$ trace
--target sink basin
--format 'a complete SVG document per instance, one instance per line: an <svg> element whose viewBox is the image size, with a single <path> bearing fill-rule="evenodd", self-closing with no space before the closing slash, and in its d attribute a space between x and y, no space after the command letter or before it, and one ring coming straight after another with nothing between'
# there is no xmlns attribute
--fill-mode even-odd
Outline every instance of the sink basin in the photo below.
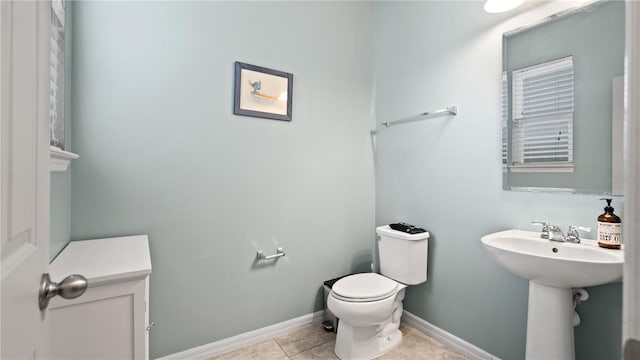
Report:
<svg viewBox="0 0 640 360"><path fill-rule="evenodd" d="M575 359L573 321L578 315L574 313L573 294L572 288L593 286L622 280L624 256L623 250L613 250L600 248L594 240L583 240L578 244L552 241L540 238L540 232L516 230L508 230L484 236L480 239L491 258L509 271L529 281L526 351L525 356L526 360L541 359Z"/></svg>
<svg viewBox="0 0 640 360"><path fill-rule="evenodd" d="M595 240L583 240L578 244L563 242L556 242L540 238L540 232L536 232L517 230L508 230L483 236L481 240L485 248L493 260L514 274L531 281L550 286L572 288L594 286L622 280L624 256L623 250L613 250L600 248Z"/></svg>

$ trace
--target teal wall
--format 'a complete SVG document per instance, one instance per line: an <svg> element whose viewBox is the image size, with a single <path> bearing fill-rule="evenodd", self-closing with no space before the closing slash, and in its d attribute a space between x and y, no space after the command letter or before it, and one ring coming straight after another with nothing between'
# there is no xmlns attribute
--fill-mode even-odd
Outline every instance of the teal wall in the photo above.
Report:
<svg viewBox="0 0 640 360"><path fill-rule="evenodd" d="M73 148L82 156L72 166L72 240L144 233L149 234L152 263L150 317L157 325L151 332L151 358L170 354L304 315L323 308L321 282L350 272L369 270L374 240L374 160L370 131L374 129L373 3L363 2L74 2ZM287 122L232 115L235 60L294 73L293 121ZM281 245L287 255L274 264L254 264L256 250L272 253Z"/></svg>
<svg viewBox="0 0 640 360"><path fill-rule="evenodd" d="M518 69L573 55L575 90L574 89L575 105L573 125L574 172L561 174L547 173L507 173L505 188L514 187L538 187L569 188L598 193L611 192L612 90L612 79L624 75L624 12L625 6L623 1L613 1L600 4L589 11L577 13L509 37L505 46L505 57L510 84L512 71ZM510 135L513 121L508 121Z"/></svg>
<svg viewBox="0 0 640 360"><path fill-rule="evenodd" d="M597 215L602 213L603 204L598 196L511 192L502 190L500 102L502 33L559 11L564 4L553 2L520 14L489 15L482 10L483 2L376 2L375 58L376 62L376 115L377 123L458 104L460 114L454 118L440 117L387 128L378 124L376 170L376 224L404 221L425 227L431 232L427 283L408 288L404 309L503 359L523 359L525 348L528 284L502 268L490 259L481 246L480 237L486 234L510 228L537 230L529 221L548 221L565 229L572 223L595 228ZM590 288L592 299L577 308L584 323L575 331L577 359L620 359L621 327L621 284ZM616 210L624 218L622 198L614 198Z"/></svg>
<svg viewBox="0 0 640 360"><path fill-rule="evenodd" d="M65 172L52 172L50 179L50 229L49 256L50 260L56 257L61 250L65 247L70 240L71 236L71 172L69 169ZM72 119L71 104L72 100L71 85L72 63L72 42L73 29L72 20L73 15L72 6L67 6L65 10L65 47L67 52L65 62L65 151L72 151L71 134L71 125Z"/></svg>
<svg viewBox="0 0 640 360"><path fill-rule="evenodd" d="M51 173L51 181L50 185L51 189L50 208L50 238L49 261L53 260L66 245L70 241L71 235L71 178L70 171L63 173Z"/></svg>

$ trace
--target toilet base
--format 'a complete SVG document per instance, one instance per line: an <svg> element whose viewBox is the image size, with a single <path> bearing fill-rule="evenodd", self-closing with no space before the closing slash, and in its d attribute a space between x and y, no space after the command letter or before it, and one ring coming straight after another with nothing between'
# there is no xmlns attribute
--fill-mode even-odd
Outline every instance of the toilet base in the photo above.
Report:
<svg viewBox="0 0 640 360"><path fill-rule="evenodd" d="M402 340L402 333L397 329L384 336L379 335L378 326L360 327L352 327L344 322L340 322L334 352L341 360L362 359L372 359L381 355L395 348L401 344Z"/></svg>
<svg viewBox="0 0 640 360"><path fill-rule="evenodd" d="M402 340L402 334L399 328L401 318L403 310L402 300L404 299L405 289L403 288L397 294L394 303L393 309L388 319L381 324L377 324L368 326L353 326L346 321L341 320L339 323L334 352L342 360L366 360L378 357L392 350L401 344Z"/></svg>

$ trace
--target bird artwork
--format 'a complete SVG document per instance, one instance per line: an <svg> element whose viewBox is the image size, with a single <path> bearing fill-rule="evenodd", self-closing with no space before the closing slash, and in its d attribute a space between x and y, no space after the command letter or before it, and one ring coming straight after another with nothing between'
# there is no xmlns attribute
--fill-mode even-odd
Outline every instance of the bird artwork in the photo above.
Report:
<svg viewBox="0 0 640 360"><path fill-rule="evenodd" d="M248 81L250 85L253 89L252 93L255 94L259 94L261 89L261 82L260 80L253 82L252 83L250 79L249 81Z"/></svg>
<svg viewBox="0 0 640 360"><path fill-rule="evenodd" d="M270 104L274 102L279 99L277 97L268 95L261 92L262 86L261 80L254 81L248 80L249 83L253 90L251 92L252 97L255 102L265 105Z"/></svg>

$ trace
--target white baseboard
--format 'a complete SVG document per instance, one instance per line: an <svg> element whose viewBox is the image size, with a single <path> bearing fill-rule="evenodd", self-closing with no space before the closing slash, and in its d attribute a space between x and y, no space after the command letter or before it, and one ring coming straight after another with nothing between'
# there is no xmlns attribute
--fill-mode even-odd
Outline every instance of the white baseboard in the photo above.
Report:
<svg viewBox="0 0 640 360"><path fill-rule="evenodd" d="M440 342L448 346L458 353L467 357L470 359L493 360L500 360L499 358L472 344L420 318L415 315L410 313L405 310L403 313L402 321Z"/></svg>
<svg viewBox="0 0 640 360"><path fill-rule="evenodd" d="M255 330L173 354L159 358L155 360L202 360L264 341L283 334L291 332L308 325L322 322L324 318L324 310L320 311ZM404 311L402 321L451 348L455 351L471 359L490 360L500 360L499 358L472 344L408 312Z"/></svg>
<svg viewBox="0 0 640 360"><path fill-rule="evenodd" d="M308 325L322 322L324 318L324 310L315 312L279 323L214 342L180 352L172 354L156 359L157 360L202 360L244 347L258 343L286 333L291 332Z"/></svg>

